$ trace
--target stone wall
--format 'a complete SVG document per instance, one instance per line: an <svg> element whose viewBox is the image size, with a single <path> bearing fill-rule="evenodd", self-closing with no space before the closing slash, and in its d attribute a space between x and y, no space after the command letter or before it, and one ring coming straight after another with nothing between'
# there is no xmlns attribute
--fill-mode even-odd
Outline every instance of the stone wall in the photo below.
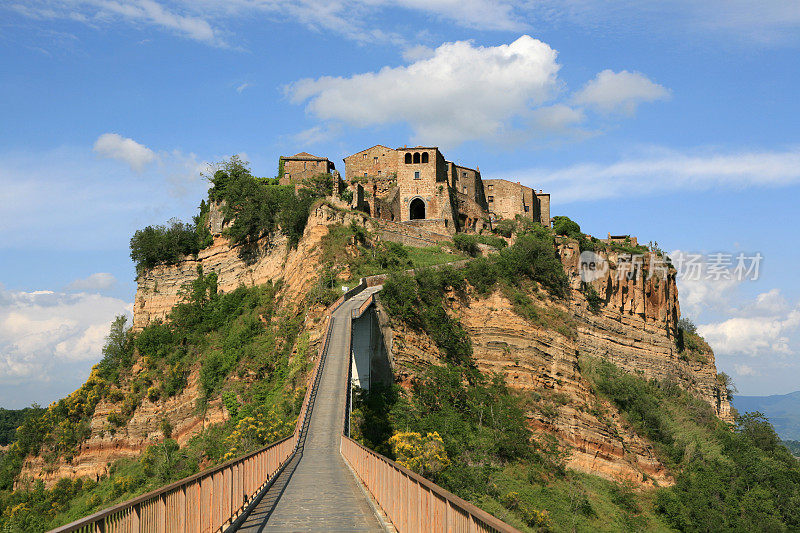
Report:
<svg viewBox="0 0 800 533"><path fill-rule="evenodd" d="M551 222L550 207L550 193L544 193L540 191L536 195L538 203L539 221L542 225L549 227Z"/></svg>
<svg viewBox="0 0 800 533"><path fill-rule="evenodd" d="M305 179L314 177L321 174L331 173L334 169L333 163L323 158L313 158L313 156L304 158L282 157L284 172L279 181L281 185L301 183Z"/></svg>
<svg viewBox="0 0 800 533"><path fill-rule="evenodd" d="M539 221L536 196L533 189L511 181L500 179L484 180L488 208L491 213L500 218L513 220L517 215L530 220Z"/></svg>

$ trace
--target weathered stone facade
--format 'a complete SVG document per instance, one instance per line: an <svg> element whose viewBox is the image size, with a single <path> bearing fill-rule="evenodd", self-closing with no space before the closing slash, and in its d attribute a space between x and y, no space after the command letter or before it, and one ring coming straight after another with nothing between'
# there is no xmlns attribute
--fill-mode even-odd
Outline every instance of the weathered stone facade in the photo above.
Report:
<svg viewBox="0 0 800 533"><path fill-rule="evenodd" d="M458 231L479 232L490 227L492 222L499 218L512 218L521 215L546 225L550 224L549 195L505 180L482 180L479 168L472 169L446 160L437 147L403 147L394 149L379 144L345 158L345 178L354 193L354 206L367 212L373 217L423 227L427 230L450 234ZM486 183L497 184L498 192L491 196L501 201L503 209L492 211L492 204L487 201Z"/></svg>
<svg viewBox="0 0 800 533"><path fill-rule="evenodd" d="M484 180L488 208L493 220L498 219L513 219L519 216L546 225L550 224L549 194L541 192L537 193L533 188L522 185L518 182L513 182L502 179Z"/></svg>
<svg viewBox="0 0 800 533"><path fill-rule="evenodd" d="M283 165L283 171L280 177L280 184L284 185L301 183L304 179L313 177L319 175L332 173L335 169L334 163L326 158L315 156L306 152L302 152L291 156L281 156L280 159Z"/></svg>

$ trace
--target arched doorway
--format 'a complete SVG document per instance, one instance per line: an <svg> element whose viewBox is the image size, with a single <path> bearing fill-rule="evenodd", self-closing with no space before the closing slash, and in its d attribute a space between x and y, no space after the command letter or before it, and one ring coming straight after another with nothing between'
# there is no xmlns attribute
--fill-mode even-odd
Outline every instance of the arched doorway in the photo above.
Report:
<svg viewBox="0 0 800 533"><path fill-rule="evenodd" d="M420 198L416 198L411 201L410 206L410 220L425 219L425 205L424 201Z"/></svg>

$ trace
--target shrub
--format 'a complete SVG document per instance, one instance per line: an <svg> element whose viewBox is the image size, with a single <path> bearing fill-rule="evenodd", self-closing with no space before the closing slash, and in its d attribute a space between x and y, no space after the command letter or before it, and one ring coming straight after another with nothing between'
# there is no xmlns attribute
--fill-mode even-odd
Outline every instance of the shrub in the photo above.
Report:
<svg viewBox="0 0 800 533"><path fill-rule="evenodd" d="M317 199L332 194L332 177L328 174L316 176L305 181L297 194L294 185L280 185L276 179L257 178L253 176L247 164L236 155L229 160L221 163L218 169L210 178L213 187L209 190L209 199L219 202L224 202L223 214L227 220L233 220L233 224L225 231L235 244L252 245L261 238L274 232L279 228L288 238L291 246L296 245L302 235L306 225L311 206Z"/></svg>
<svg viewBox="0 0 800 533"><path fill-rule="evenodd" d="M136 266L137 273L141 274L159 264L174 264L187 255L196 254L200 248L197 231L194 225L182 222L176 219L171 219L166 226L161 225L151 226L136 231L130 241L130 255Z"/></svg>
<svg viewBox="0 0 800 533"><path fill-rule="evenodd" d="M374 257L377 264L383 269L387 271L392 271L408 269L413 265L409 257L406 248L401 244L389 241L386 241L379 244L375 251Z"/></svg>
<svg viewBox="0 0 800 533"><path fill-rule="evenodd" d="M498 279L498 270L496 266L496 261L481 257L468 263L464 268L464 274L467 280L476 290L480 294L487 294L492 290Z"/></svg>
<svg viewBox="0 0 800 533"><path fill-rule="evenodd" d="M483 234L476 236L478 242L495 248L499 250L500 249L505 248L508 244L506 240L499 237L488 235Z"/></svg>
<svg viewBox="0 0 800 533"><path fill-rule="evenodd" d="M451 271L440 272L429 268L420 270L414 275L400 273L392 274L387 278L380 296L391 316L401 319L414 328L426 331L448 361L455 364L469 364L471 360L472 348L470 339L459 322L449 315L444 306L444 292L453 286L449 285L454 277Z"/></svg>
<svg viewBox="0 0 800 533"><path fill-rule="evenodd" d="M426 477L430 477L444 470L450 463L445 450L443 441L438 432L428 432L424 436L418 432L400 432L394 434L389 440L393 454L399 464Z"/></svg>
<svg viewBox="0 0 800 533"><path fill-rule="evenodd" d="M453 238L454 244L457 249L462 251L472 257L476 257L480 252L478 245L478 240L476 236L462 233L458 233Z"/></svg>
<svg viewBox="0 0 800 533"><path fill-rule="evenodd" d="M678 322L678 328L689 334L697 334L697 330L696 326L691 319L685 317L681 317Z"/></svg>
<svg viewBox="0 0 800 533"><path fill-rule="evenodd" d="M161 395L161 392L159 388L155 387L150 387L147 391L146 395L148 399L152 402L156 402L160 399Z"/></svg>
<svg viewBox="0 0 800 533"><path fill-rule="evenodd" d="M169 325L157 321L150 324L141 330L136 337L135 341L135 345L140 354L143 356L155 359L163 358L169 349L173 341L173 336Z"/></svg>
<svg viewBox="0 0 800 533"><path fill-rule="evenodd" d="M603 299L596 291L592 285L584 283L583 286L583 293L586 298L589 309L592 313L598 313L601 307L604 303Z"/></svg>
<svg viewBox="0 0 800 533"><path fill-rule="evenodd" d="M516 229L516 224L514 220L505 219L499 221L493 228L494 231L501 235L505 237L510 238Z"/></svg>

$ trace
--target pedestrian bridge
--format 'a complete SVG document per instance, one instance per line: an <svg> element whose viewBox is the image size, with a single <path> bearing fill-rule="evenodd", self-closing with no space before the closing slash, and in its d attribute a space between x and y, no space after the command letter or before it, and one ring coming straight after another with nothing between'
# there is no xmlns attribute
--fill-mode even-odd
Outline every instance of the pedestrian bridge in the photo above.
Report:
<svg viewBox="0 0 800 533"><path fill-rule="evenodd" d="M517 532L514 528L385 457L366 448L349 438L349 411L352 369L351 344L352 320L368 310L379 287L368 287L363 279L361 284L342 296L326 313L327 328L293 435L254 452L56 529L52 532L133 533L314 531L376 532L380 531L421 532Z"/></svg>

